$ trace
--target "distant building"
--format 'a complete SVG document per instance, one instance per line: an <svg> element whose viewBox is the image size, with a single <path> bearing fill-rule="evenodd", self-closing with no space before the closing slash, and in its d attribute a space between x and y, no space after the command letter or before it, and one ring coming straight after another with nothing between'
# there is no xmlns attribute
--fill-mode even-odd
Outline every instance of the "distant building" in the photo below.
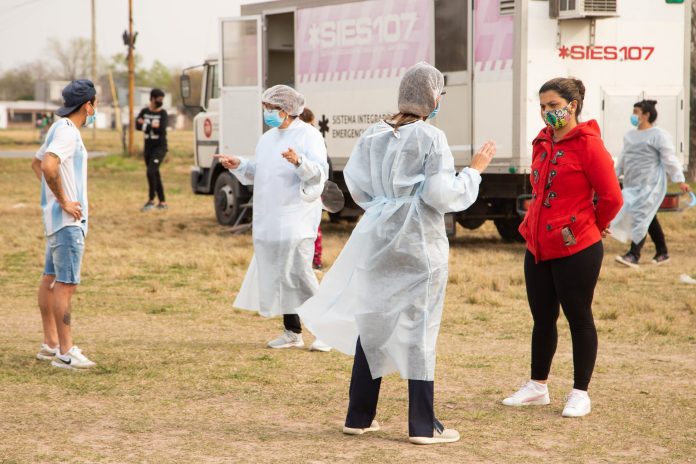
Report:
<svg viewBox="0 0 696 464"><path fill-rule="evenodd" d="M46 114L53 115L53 112L60 106L56 104L40 101L0 101L0 129L15 128L33 128L37 127L37 122Z"/></svg>

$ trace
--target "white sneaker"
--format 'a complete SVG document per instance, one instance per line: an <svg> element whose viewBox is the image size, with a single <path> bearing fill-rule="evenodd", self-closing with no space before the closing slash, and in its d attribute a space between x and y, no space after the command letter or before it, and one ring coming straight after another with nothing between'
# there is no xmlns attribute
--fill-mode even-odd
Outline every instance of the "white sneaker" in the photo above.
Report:
<svg viewBox="0 0 696 464"><path fill-rule="evenodd" d="M564 417L583 417L591 412L591 401L586 391L584 391L573 389L567 398L567 402L563 410L562 415Z"/></svg>
<svg viewBox="0 0 696 464"><path fill-rule="evenodd" d="M680 276L680 280L682 283L689 284L696 284L696 279L693 278L686 274L681 274Z"/></svg>
<svg viewBox="0 0 696 464"><path fill-rule="evenodd" d="M332 347L322 342L318 339L316 339L312 344L309 349L310 351L329 352L331 351Z"/></svg>
<svg viewBox="0 0 696 464"><path fill-rule="evenodd" d="M59 347L53 348L50 347L46 344L42 342L40 351L37 353L36 358L43 361L51 361L55 359L55 355L59 353Z"/></svg>
<svg viewBox="0 0 696 464"><path fill-rule="evenodd" d="M419 445L425 445L445 443L457 442L460 438L458 431L451 429L444 429L440 431L435 427L432 437L409 437L409 442Z"/></svg>
<svg viewBox="0 0 696 464"><path fill-rule="evenodd" d="M291 348L301 348L305 346L303 341L302 334L297 334L293 332L288 330L284 330L283 334L279 337L267 343L267 347L276 349Z"/></svg>
<svg viewBox="0 0 696 464"><path fill-rule="evenodd" d="M380 427L377 421L373 420L371 424L368 428L352 428L345 426L343 428L343 433L350 435L361 435L367 432L379 431Z"/></svg>
<svg viewBox="0 0 696 464"><path fill-rule="evenodd" d="M87 358L75 344L73 347L65 354L56 353L55 358L52 362L51 365L55 367L67 369L82 370L92 368L97 364Z"/></svg>
<svg viewBox="0 0 696 464"><path fill-rule="evenodd" d="M508 406L546 405L550 404L550 399L547 385L530 380L519 390L510 397L503 399L502 404Z"/></svg>

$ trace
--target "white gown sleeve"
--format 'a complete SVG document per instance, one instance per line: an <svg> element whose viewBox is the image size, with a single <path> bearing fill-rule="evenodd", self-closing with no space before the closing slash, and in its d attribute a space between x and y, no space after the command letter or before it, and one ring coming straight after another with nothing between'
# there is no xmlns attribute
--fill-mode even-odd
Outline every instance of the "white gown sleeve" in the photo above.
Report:
<svg viewBox="0 0 696 464"><path fill-rule="evenodd" d="M252 185L254 182L256 162L240 157L240 165L235 169L228 170L244 185Z"/></svg>
<svg viewBox="0 0 696 464"><path fill-rule="evenodd" d="M672 182L685 182L685 178L682 165L676 156L674 145L669 134L665 131L661 131L661 135L659 143L660 144L659 148L660 156L662 162L666 173Z"/></svg>
<svg viewBox="0 0 696 464"><path fill-rule="evenodd" d="M308 202L312 202L318 199L323 191L325 182L328 177L328 167L326 146L320 132L311 126L306 126L306 131L304 152L300 154L302 161L296 172L301 181L300 191L300 195L303 200Z"/></svg>
<svg viewBox="0 0 696 464"><path fill-rule="evenodd" d="M422 194L423 201L441 213L460 211L464 210L473 204L477 198L481 177L478 171L470 168L465 168L457 175L454 165L454 159L444 134L444 132L434 142L425 162L425 179Z"/></svg>
<svg viewBox="0 0 696 464"><path fill-rule="evenodd" d="M372 182L369 156L367 154L369 151L369 144L363 135L356 144L343 171L345 181L351 196L357 205L366 210L375 197Z"/></svg>

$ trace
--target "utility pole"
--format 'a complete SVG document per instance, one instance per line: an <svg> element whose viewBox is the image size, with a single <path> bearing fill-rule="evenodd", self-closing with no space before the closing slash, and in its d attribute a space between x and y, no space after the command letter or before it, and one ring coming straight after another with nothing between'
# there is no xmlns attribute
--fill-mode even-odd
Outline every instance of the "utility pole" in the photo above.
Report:
<svg viewBox="0 0 696 464"><path fill-rule="evenodd" d="M96 35L96 6L95 4L96 0L91 0L92 39L92 45L91 43L92 53L92 68L91 66L92 81L96 86L97 82L97 58ZM95 140L96 138L96 120L92 128L92 139Z"/></svg>
<svg viewBox="0 0 696 464"><path fill-rule="evenodd" d="M134 156L136 152L134 141L134 131L135 127L134 114L134 97L135 87L134 64L134 45L133 22L133 0L129 0L129 13L128 56L128 77L129 99L129 116L128 139L128 152L130 156Z"/></svg>

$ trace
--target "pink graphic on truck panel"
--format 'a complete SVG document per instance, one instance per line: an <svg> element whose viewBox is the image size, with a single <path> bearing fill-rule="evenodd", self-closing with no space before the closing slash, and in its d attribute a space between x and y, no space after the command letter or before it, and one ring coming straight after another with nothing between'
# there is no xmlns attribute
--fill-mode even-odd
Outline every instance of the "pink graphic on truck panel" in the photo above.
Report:
<svg viewBox="0 0 696 464"><path fill-rule="evenodd" d="M476 64L476 69L480 71L488 71L503 70L511 66L513 57L513 15L500 15L500 0L474 0L474 60Z"/></svg>
<svg viewBox="0 0 696 464"><path fill-rule="evenodd" d="M301 9L296 14L296 51L298 82L305 83L331 81L398 77L410 66L420 61L433 62L432 33L433 29L432 4L430 0L376 0L347 4Z"/></svg>

